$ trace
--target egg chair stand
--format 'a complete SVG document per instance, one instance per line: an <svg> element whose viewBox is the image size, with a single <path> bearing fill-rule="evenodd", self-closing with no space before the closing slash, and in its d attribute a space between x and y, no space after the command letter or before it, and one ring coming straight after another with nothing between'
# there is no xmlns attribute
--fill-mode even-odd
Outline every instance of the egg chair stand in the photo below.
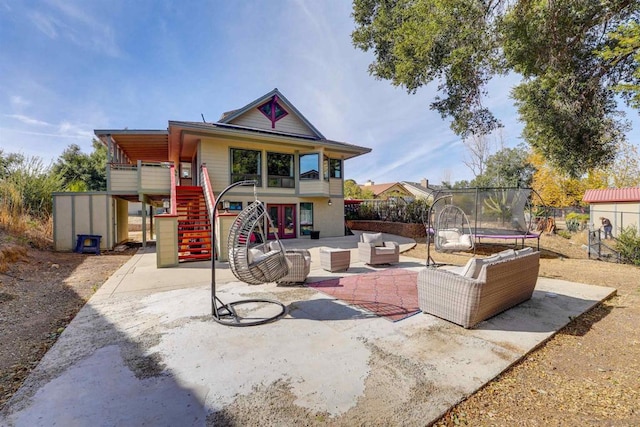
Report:
<svg viewBox="0 0 640 427"><path fill-rule="evenodd" d="M257 199L256 190L256 180L234 182L218 195L217 201L221 199L229 190L238 186L254 186L255 201L242 211L235 220L229 235L229 253L229 265L233 273L238 279L250 284L266 283L277 280L289 273L283 247L275 233L276 240L270 244L267 241L267 227L272 227L273 223L268 215L262 202ZM284 316L286 312L286 306L278 301L267 299L247 299L224 303L216 294L215 257L212 257L211 270L211 291L212 313L213 319L222 325L238 327L253 326L272 322ZM236 308L242 305L277 305L277 313L264 317L243 317ZM215 202L211 214L212 221L211 242L215 245L216 239ZM263 250L262 255L251 260L252 249L260 250L260 246ZM264 248L270 248L269 252L264 252Z"/></svg>

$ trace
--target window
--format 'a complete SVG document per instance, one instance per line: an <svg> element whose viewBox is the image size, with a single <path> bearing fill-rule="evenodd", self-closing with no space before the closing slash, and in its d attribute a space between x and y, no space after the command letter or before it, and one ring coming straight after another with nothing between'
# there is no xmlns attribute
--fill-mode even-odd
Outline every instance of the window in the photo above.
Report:
<svg viewBox="0 0 640 427"><path fill-rule="evenodd" d="M268 187L295 188L294 169L294 156L291 154L267 153L267 159Z"/></svg>
<svg viewBox="0 0 640 427"><path fill-rule="evenodd" d="M286 116L288 114L286 110L279 104L277 96L273 96L269 101L265 103L258 107L259 111L260 111L270 120L272 124L272 128L275 128L275 122Z"/></svg>
<svg viewBox="0 0 640 427"><path fill-rule="evenodd" d="M342 178L342 161L339 159L330 159L329 164L329 174L330 178Z"/></svg>
<svg viewBox="0 0 640 427"><path fill-rule="evenodd" d="M310 235L313 228L313 203L303 202L300 205L300 231L301 235Z"/></svg>
<svg viewBox="0 0 640 427"><path fill-rule="evenodd" d="M325 156L324 155L323 162L323 178L325 181L329 181L329 158Z"/></svg>
<svg viewBox="0 0 640 427"><path fill-rule="evenodd" d="M319 171L319 154L314 153L312 154L308 154L300 155L300 180L316 180L320 178Z"/></svg>
<svg viewBox="0 0 640 427"><path fill-rule="evenodd" d="M241 202L236 202L232 201L230 202L229 203L229 211L242 211L243 207L242 208L243 203Z"/></svg>
<svg viewBox="0 0 640 427"><path fill-rule="evenodd" d="M240 149L231 149L231 183L246 180L256 180L258 186L262 186L261 175L261 152L259 151Z"/></svg>

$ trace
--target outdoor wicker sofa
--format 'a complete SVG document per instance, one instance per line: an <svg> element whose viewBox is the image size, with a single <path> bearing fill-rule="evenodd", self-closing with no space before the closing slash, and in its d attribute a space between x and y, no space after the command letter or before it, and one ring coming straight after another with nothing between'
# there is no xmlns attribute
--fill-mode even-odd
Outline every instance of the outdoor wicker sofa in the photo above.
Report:
<svg viewBox="0 0 640 427"><path fill-rule="evenodd" d="M425 268L418 273L418 296L420 309L424 312L447 320L469 329L478 323L531 298L538 278L540 253L528 248L520 251L506 251L496 256L484 259L472 258L459 273L443 269Z"/></svg>
<svg viewBox="0 0 640 427"><path fill-rule="evenodd" d="M310 272L311 258L310 252L305 249L289 249L284 252L289 265L289 273L277 281L278 284L296 284L305 282Z"/></svg>
<svg viewBox="0 0 640 427"><path fill-rule="evenodd" d="M399 245L397 242L389 241L383 241L382 233L363 233L360 238L360 242L358 242L358 251L359 261L372 265L399 263Z"/></svg>

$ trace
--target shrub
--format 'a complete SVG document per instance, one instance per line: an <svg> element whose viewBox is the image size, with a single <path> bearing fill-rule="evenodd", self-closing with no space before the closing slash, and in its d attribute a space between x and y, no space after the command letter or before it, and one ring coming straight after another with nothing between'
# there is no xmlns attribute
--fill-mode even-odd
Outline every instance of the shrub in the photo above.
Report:
<svg viewBox="0 0 640 427"><path fill-rule="evenodd" d="M571 212L565 216L566 222L566 226L569 231L574 232L585 229L589 221L591 215L581 213Z"/></svg>
<svg viewBox="0 0 640 427"><path fill-rule="evenodd" d="M622 228L617 238L616 245L616 249L620 254L621 262L640 266L640 235L637 228L634 226L630 226L625 228Z"/></svg>

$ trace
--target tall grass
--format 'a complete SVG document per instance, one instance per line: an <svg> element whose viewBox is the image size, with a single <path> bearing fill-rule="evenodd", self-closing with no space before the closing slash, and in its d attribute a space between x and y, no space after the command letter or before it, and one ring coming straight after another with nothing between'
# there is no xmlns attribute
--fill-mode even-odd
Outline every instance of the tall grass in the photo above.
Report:
<svg viewBox="0 0 640 427"><path fill-rule="evenodd" d="M52 193L61 190L61 179L37 157L27 157L15 154L5 157L0 150L0 228L10 233L18 240L36 247L49 247L52 240Z"/></svg>

